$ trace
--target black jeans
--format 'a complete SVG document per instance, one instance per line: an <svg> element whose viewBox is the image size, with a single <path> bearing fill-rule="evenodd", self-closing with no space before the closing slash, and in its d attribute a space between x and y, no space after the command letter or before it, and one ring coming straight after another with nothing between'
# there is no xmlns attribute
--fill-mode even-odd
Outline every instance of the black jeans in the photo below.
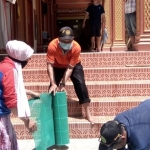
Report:
<svg viewBox="0 0 150 150"><path fill-rule="evenodd" d="M72 75L70 76L71 80L73 83L76 94L79 100L79 104L83 104L89 102L90 102L90 101L86 85L85 84L84 74L83 67L81 64L82 63L78 63L73 69ZM62 79L64 74L66 70L66 68L58 68L54 67L55 79L57 86L58 86L61 80Z"/></svg>

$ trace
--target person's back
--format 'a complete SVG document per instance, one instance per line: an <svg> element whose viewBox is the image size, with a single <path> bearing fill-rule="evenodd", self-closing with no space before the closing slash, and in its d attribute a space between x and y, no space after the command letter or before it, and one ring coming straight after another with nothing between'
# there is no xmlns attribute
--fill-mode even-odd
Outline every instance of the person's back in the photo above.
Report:
<svg viewBox="0 0 150 150"><path fill-rule="evenodd" d="M147 145L149 148L150 140L150 133L149 135L150 127L150 114L149 116L150 110L150 100L145 100L145 101L140 104L140 105L136 107L126 111L117 115L114 120L118 121L120 123L124 124L127 132L127 140L129 144L129 148L130 147L135 150L146 150Z"/></svg>

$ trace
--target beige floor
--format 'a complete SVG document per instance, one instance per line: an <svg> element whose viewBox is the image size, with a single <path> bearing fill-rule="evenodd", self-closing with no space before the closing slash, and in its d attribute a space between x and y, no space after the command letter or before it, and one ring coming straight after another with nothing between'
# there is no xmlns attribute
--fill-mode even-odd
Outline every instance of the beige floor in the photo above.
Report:
<svg viewBox="0 0 150 150"><path fill-rule="evenodd" d="M63 147L52 147L47 150L98 150L98 146L99 144L98 139L70 139L70 144L67 145ZM33 140L18 140L19 146L20 149L18 150L34 150L35 147L34 142Z"/></svg>

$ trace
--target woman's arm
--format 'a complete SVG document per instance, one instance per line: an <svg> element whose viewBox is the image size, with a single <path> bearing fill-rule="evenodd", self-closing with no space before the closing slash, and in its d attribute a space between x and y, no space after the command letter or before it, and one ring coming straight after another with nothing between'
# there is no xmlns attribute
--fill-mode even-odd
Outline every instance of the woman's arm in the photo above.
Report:
<svg viewBox="0 0 150 150"><path fill-rule="evenodd" d="M20 121L21 119L24 123L26 127L29 131L29 132L33 132L37 130L36 122L28 117L29 118L20 118ZM18 116L18 114L17 107L13 108L12 107L11 111L13 115Z"/></svg>
<svg viewBox="0 0 150 150"><path fill-rule="evenodd" d="M39 93L29 90L26 89L26 93L27 95L31 95L33 97L39 97L41 95Z"/></svg>

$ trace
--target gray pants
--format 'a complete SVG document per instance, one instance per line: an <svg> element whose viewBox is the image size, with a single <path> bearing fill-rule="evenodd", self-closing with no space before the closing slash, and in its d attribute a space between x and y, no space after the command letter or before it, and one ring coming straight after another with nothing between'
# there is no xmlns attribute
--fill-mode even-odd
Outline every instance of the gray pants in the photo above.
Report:
<svg viewBox="0 0 150 150"><path fill-rule="evenodd" d="M132 12L134 13L125 14L126 25L128 32L129 37L137 35L136 34L136 12Z"/></svg>

